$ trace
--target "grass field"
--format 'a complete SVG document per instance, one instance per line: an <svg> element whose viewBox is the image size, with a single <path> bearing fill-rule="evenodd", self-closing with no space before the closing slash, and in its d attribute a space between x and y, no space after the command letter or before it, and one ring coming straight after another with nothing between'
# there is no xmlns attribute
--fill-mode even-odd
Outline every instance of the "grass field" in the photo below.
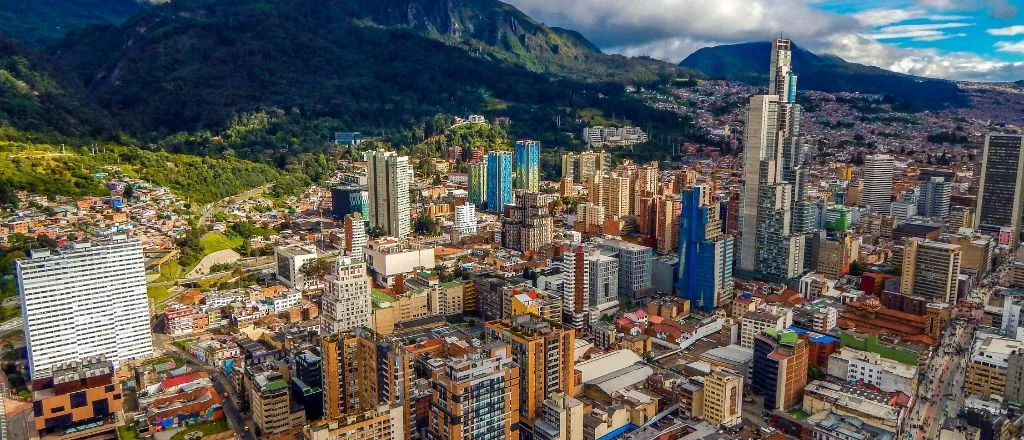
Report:
<svg viewBox="0 0 1024 440"><path fill-rule="evenodd" d="M117 428L118 440L135 440L139 439L137 431L126 425L122 425Z"/></svg>
<svg viewBox="0 0 1024 440"><path fill-rule="evenodd" d="M244 240L240 237L235 236L230 238L223 234L218 232L211 232L204 235L200 240L200 244L203 246L204 254L208 254L222 250L235 248L241 245Z"/></svg>
<svg viewBox="0 0 1024 440"><path fill-rule="evenodd" d="M156 286L150 284L147 288L147 296L155 302L159 302L173 295L173 292L168 291L170 286L164 285Z"/></svg>
<svg viewBox="0 0 1024 440"><path fill-rule="evenodd" d="M21 312L20 306L0 306L0 321L6 321L15 318L19 317Z"/></svg>

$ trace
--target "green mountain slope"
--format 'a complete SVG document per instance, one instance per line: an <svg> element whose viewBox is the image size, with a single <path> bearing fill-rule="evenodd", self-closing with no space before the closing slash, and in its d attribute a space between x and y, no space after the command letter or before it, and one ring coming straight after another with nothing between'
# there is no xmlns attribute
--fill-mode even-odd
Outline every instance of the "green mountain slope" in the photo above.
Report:
<svg viewBox="0 0 1024 440"><path fill-rule="evenodd" d="M96 24L120 24L141 7L139 0L0 0L0 31L16 36L21 40L40 47L55 43L61 40L66 32L72 30Z"/></svg>
<svg viewBox="0 0 1024 440"><path fill-rule="evenodd" d="M41 135L57 135L79 137L88 137L110 132L109 118L103 110L95 104L76 77L55 65L32 49L0 33L0 126L8 126L20 131L29 131Z"/></svg>
<svg viewBox="0 0 1024 440"><path fill-rule="evenodd" d="M621 90L623 83L660 81L675 76L679 68L658 61L603 55L575 34L548 29L509 6L493 0L382 0L371 2L312 0L180 0L145 9L121 26L96 27L74 32L54 51L55 56L79 74L97 100L132 132L162 134L207 129L224 130L236 119L258 111L280 111L302 123L327 119L312 130L346 129L364 131L398 130L440 113L459 114L485 109L488 102L547 104L579 91Z"/></svg>
<svg viewBox="0 0 1024 440"><path fill-rule="evenodd" d="M908 102L919 108L936 108L966 105L966 99L954 82L901 74L875 67L848 62L834 55L817 55L794 45L792 57L794 70L799 76L798 85L799 89L832 92L856 92L888 95L897 101ZM755 42L702 48L693 53L681 62L680 66L697 70L710 77L736 80L758 85L767 84L771 47L769 42Z"/></svg>

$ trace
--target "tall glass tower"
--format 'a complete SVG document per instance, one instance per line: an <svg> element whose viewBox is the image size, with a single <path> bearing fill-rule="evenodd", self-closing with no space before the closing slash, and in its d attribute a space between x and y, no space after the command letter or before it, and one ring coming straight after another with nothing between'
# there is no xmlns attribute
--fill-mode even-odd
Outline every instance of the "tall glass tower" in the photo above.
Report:
<svg viewBox="0 0 1024 440"><path fill-rule="evenodd" d="M515 148L515 175L514 188L519 189L525 189L530 192L537 192L539 184L539 147L537 141L524 140L526 141L517 141Z"/></svg>
<svg viewBox="0 0 1024 440"><path fill-rule="evenodd" d="M493 151L488 153L487 162L487 182L486 189L487 193L486 202L487 210L494 213L501 213L505 205L512 203L512 154L507 151Z"/></svg>

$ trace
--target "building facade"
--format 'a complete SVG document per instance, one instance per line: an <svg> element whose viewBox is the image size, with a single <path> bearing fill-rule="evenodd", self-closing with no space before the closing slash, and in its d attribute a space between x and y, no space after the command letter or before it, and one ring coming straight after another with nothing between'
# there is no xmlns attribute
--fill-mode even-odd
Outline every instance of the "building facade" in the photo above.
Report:
<svg viewBox="0 0 1024 440"><path fill-rule="evenodd" d="M733 238L723 233L719 213L720 204L712 196L708 187L699 185L683 190L680 223L677 284L680 296L690 301L692 310L700 310L706 313L712 313L718 306L727 304L732 297L733 281L732 273L733 261Z"/></svg>
<svg viewBox="0 0 1024 440"><path fill-rule="evenodd" d="M398 156L397 152L390 151L376 150L366 152L369 206L369 219L371 226L378 228L386 235L402 238L409 235L411 226L410 209L410 184L413 179L413 171L407 156Z"/></svg>
<svg viewBox="0 0 1024 440"><path fill-rule="evenodd" d="M893 156L882 154L866 156L863 167L863 178L864 186L862 200L862 204L874 213L886 214L890 212L890 204L892 200L892 188L895 165L895 160Z"/></svg>
<svg viewBox="0 0 1024 440"><path fill-rule="evenodd" d="M340 257L336 260L334 273L326 277L326 288L321 300L321 332L325 334L333 334L369 326L372 311L370 278L367 274L365 264L361 258L347 257Z"/></svg>
<svg viewBox="0 0 1024 440"><path fill-rule="evenodd" d="M514 188L519 189L523 189L530 192L537 192L539 189L539 146L536 141L524 140L516 142L515 149L515 172Z"/></svg>
<svg viewBox="0 0 1024 440"><path fill-rule="evenodd" d="M1024 135L997 134L991 133L986 136L984 145L982 165L976 209L978 229L989 234L998 234L1003 227L1010 227L1014 248L1019 241L1021 229L1022 205L1024 201L1024 151Z"/></svg>
<svg viewBox="0 0 1024 440"><path fill-rule="evenodd" d="M503 213L505 205L512 203L512 153L505 151L490 151L487 156L486 173L487 171L486 188L487 192L486 201L487 211L494 213Z"/></svg>
<svg viewBox="0 0 1024 440"><path fill-rule="evenodd" d="M804 388L807 383L807 374L808 352L807 343L799 338L795 332L767 329L757 335L754 343L751 375L753 392L764 396L764 409L786 411L801 403Z"/></svg>

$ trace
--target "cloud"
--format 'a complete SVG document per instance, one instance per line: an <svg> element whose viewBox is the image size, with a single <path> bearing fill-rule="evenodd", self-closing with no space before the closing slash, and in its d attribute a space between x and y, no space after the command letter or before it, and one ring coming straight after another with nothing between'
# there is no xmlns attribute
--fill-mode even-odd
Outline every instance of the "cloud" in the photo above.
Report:
<svg viewBox="0 0 1024 440"><path fill-rule="evenodd" d="M1003 52L1011 52L1024 53L1024 41L1018 41L1014 42L1006 41L998 41L994 46L998 51Z"/></svg>
<svg viewBox="0 0 1024 440"><path fill-rule="evenodd" d="M611 47L606 49L607 52L616 53L629 56L647 56L675 63L680 61L700 48L719 45L721 43L705 41L700 41L682 37L675 37L650 42L642 44L629 46Z"/></svg>
<svg viewBox="0 0 1024 440"><path fill-rule="evenodd" d="M932 14L922 8L873 8L849 14L867 28L872 28L899 23L911 20L946 21L956 21L969 19L972 17L965 15L954 15Z"/></svg>
<svg viewBox="0 0 1024 440"><path fill-rule="evenodd" d="M992 35L1003 36L1012 36L1024 34L1024 25L1015 25L1001 28L994 28L986 30L986 32Z"/></svg>
<svg viewBox="0 0 1024 440"><path fill-rule="evenodd" d="M965 12L982 10L993 17L1001 19L1008 19L1016 17L1018 10L1009 0L916 0L916 3L926 8L947 11L960 11Z"/></svg>
<svg viewBox="0 0 1024 440"><path fill-rule="evenodd" d="M912 38L918 41L934 41L942 39L949 38L954 35L944 33L943 29L958 28L962 27L973 26L973 23L932 23L928 24L899 25L882 27L878 32L870 35L871 38L878 40L908 38Z"/></svg>
<svg viewBox="0 0 1024 440"><path fill-rule="evenodd" d="M834 54L852 62L876 66L893 71L914 75L936 78L976 81L1006 81L1024 79L1024 62L1004 62L983 57L973 53L961 52L943 53L931 48L906 48L885 44L865 36L850 34L841 34L830 37L814 48L820 52Z"/></svg>

